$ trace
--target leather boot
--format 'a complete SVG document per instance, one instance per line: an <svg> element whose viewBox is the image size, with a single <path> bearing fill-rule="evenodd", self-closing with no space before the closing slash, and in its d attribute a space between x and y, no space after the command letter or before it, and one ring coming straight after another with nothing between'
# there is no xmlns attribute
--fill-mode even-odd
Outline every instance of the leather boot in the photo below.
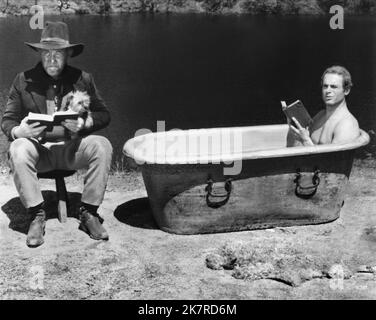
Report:
<svg viewBox="0 0 376 320"><path fill-rule="evenodd" d="M91 212L85 207L83 205L80 209L79 218L81 223L80 224L79 229L80 229L87 233L92 239L99 240L108 240L109 236L102 224L104 220L95 212Z"/></svg>
<svg viewBox="0 0 376 320"><path fill-rule="evenodd" d="M45 231L45 226L46 222L45 221L46 215L44 210L43 209L39 209L35 214L35 216L29 227L26 243L28 247L37 247L43 244L44 242L43 235L44 237Z"/></svg>

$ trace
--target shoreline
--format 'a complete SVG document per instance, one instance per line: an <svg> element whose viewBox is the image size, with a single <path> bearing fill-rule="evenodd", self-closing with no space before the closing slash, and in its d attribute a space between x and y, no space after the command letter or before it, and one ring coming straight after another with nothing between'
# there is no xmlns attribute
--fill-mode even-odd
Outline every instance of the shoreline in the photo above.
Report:
<svg viewBox="0 0 376 320"><path fill-rule="evenodd" d="M70 4L68 8L61 8L54 2L43 0L36 1L33 3L26 1L7 0L0 9L0 17L23 16L32 16L29 9L36 3L44 8L44 15L60 15L64 16L77 15L103 15L114 16L131 13L157 13L168 14L172 13L181 14L194 13L203 14L226 15L241 15L245 14L256 15L310 15L314 16L329 15L331 3L326 0L302 0L298 1L280 0L262 0L258 1L248 0L145 0L106 0L96 1L86 0L66 1ZM366 0L355 0L344 6L344 13L347 15L376 15L376 3L372 4Z"/></svg>

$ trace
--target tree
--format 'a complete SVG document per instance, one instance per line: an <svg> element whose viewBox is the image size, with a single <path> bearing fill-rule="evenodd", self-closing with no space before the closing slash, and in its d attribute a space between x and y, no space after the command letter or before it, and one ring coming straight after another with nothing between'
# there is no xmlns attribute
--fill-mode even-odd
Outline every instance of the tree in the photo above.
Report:
<svg viewBox="0 0 376 320"><path fill-rule="evenodd" d="M5 8L1 10L4 14L8 8L9 4L9 0L6 0L6 3Z"/></svg>

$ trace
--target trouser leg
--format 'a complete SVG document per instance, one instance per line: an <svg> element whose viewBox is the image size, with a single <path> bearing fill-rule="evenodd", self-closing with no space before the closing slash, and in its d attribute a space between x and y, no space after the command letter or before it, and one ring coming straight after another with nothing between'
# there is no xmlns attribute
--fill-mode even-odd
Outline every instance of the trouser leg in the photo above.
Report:
<svg viewBox="0 0 376 320"><path fill-rule="evenodd" d="M42 168L46 171L50 170L51 165L46 154L49 150L44 150L42 146L32 140L24 138L19 138L11 143L9 151L9 159L15 185L20 197L21 201L26 208L34 207L43 202L42 194L38 183L37 172L38 168Z"/></svg>
<svg viewBox="0 0 376 320"><path fill-rule="evenodd" d="M92 206L98 206L102 203L108 179L111 164L112 154L112 147L110 142L103 136L90 135L78 141L73 141L67 144L64 150L64 161L68 169L76 170L79 169L88 168L84 180L84 188L82 194L81 201Z"/></svg>
<svg viewBox="0 0 376 320"><path fill-rule="evenodd" d="M92 135L81 139L71 141L64 147L64 163L71 169L76 169L86 168L87 170L84 180L84 187L81 199L82 204L79 215L80 222L80 229L89 234L92 239L99 240L108 240L109 236L102 224L103 220L97 213L97 209L103 200L111 164L112 152L112 147L109 141L105 137Z"/></svg>

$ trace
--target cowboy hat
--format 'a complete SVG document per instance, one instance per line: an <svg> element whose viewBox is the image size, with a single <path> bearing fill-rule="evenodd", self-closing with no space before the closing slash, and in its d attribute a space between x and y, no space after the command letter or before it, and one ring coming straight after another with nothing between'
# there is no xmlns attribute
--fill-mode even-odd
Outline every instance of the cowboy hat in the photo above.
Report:
<svg viewBox="0 0 376 320"><path fill-rule="evenodd" d="M83 51L84 45L82 44L73 44L69 43L69 33L67 24L63 22L55 22L47 21L45 27L43 30L41 35L41 39L39 43L30 43L26 42L24 43L34 50L42 49L49 50L55 49L56 50L70 48L73 50L71 56L72 57L79 55Z"/></svg>

